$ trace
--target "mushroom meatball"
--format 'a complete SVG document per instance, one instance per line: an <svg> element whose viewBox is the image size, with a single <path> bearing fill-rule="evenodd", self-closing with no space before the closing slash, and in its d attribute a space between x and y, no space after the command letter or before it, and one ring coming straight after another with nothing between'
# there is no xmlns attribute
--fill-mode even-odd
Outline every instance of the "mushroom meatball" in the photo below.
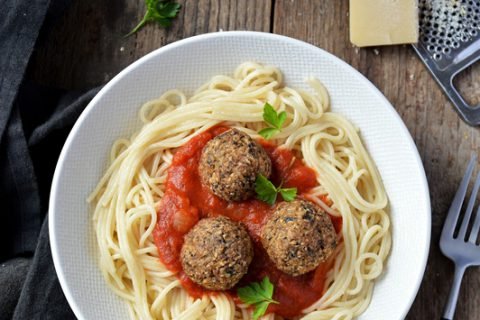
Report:
<svg viewBox="0 0 480 320"><path fill-rule="evenodd" d="M320 208L311 202L298 199L291 202L282 202L276 207L274 212L265 225L262 231L262 243L270 258L275 264L278 269L288 274L295 276L304 274L314 269L322 262L326 261L334 251L336 247L336 232L329 216Z"/></svg>
<svg viewBox="0 0 480 320"><path fill-rule="evenodd" d="M206 144L202 151L199 166L199 172L202 183L209 187L212 193L225 200L230 201L240 201L245 200L254 194L255 186L255 181L259 173L267 177L271 174L271 161L264 149L248 135L235 129L231 129L215 137Z"/></svg>
<svg viewBox="0 0 480 320"><path fill-rule="evenodd" d="M215 218L206 218L199 221L184 237L184 242L181 252L181 263L184 271L191 280L205 288L212 290L226 290L231 288L246 274L253 257L253 247L249 236L245 228L239 223L233 221L225 217L217 217Z"/></svg>

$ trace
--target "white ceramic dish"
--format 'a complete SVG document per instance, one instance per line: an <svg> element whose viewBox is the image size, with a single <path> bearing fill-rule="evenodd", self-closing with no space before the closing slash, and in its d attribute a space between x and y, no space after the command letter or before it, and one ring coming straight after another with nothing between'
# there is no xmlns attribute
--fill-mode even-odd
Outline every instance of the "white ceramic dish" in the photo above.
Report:
<svg viewBox="0 0 480 320"><path fill-rule="evenodd" d="M414 300L423 276L429 249L431 222L429 194L423 166L414 143L401 119L385 97L363 76L344 62L323 50L303 42L282 36L252 32L223 32L198 36L173 43L151 53L129 66L108 83L91 102L77 121L66 142L58 162L51 190L49 218L50 239L54 264L63 290L78 319L128 319L126 305L108 287L97 265L97 251L90 210L85 200L106 168L110 147L116 138L130 135L141 125L136 116L142 103L157 96L167 89L177 88L190 92L215 74L231 74L236 66L245 61L252 60L277 66L284 72L286 84L293 87L306 87L304 80L307 76L315 76L325 84L331 96L333 110L344 115L360 128L362 137L382 176L390 202L393 236L393 246L384 274L375 285L372 302L360 319L399 320L404 318Z"/></svg>

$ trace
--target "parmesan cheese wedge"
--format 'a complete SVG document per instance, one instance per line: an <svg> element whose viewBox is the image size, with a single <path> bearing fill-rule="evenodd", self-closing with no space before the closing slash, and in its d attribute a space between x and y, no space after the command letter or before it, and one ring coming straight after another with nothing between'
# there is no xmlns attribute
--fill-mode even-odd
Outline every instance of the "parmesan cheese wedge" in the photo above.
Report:
<svg viewBox="0 0 480 320"><path fill-rule="evenodd" d="M419 26L418 7L418 0L350 0L350 39L353 44L359 47L414 43L418 41Z"/></svg>

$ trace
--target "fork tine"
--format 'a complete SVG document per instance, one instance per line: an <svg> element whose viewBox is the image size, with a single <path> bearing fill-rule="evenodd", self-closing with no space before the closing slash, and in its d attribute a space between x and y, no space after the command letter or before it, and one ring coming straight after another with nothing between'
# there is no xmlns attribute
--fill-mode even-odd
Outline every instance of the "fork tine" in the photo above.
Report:
<svg viewBox="0 0 480 320"><path fill-rule="evenodd" d="M447 235L451 237L453 236L454 231L461 209L466 193L469 181L471 177L474 167L476 163L476 153L471 158L468 165L467 169L458 189L448 212L446 220L443 228L442 235Z"/></svg>
<svg viewBox="0 0 480 320"><path fill-rule="evenodd" d="M480 229L480 204L477 210L474 222L469 238L469 242L473 244L476 244L477 237Z"/></svg>
<svg viewBox="0 0 480 320"><path fill-rule="evenodd" d="M465 240L466 233L473 209L477 196L480 185L480 173L478 173L476 178L472 192L466 209L458 236L459 239Z"/></svg>

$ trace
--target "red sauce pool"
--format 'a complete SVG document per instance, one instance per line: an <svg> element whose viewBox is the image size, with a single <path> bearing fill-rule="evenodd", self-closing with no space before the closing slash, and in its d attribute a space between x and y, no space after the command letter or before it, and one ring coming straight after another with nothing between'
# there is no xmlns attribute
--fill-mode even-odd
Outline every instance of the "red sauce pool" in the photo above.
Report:
<svg viewBox="0 0 480 320"><path fill-rule="evenodd" d="M222 215L227 216L233 220L242 222L246 227L253 241L254 249L254 257L248 272L229 294L237 301L236 289L254 281L260 281L267 275L275 286L274 297L280 304L270 304L267 313L273 312L284 317L292 317L300 314L302 310L318 300L322 295L326 272L330 269L332 261L320 265L317 269L302 276L292 277L278 270L269 259L260 242L260 236L263 225L272 213L272 207L265 203L255 199L234 203L225 201L212 194L206 186L202 185L198 172L198 165L202 149L207 142L217 135L229 129L228 127L218 126L196 136L176 151L167 178L165 193L157 209L158 221L153 234L160 258L169 270L176 272L184 288L194 297L200 297L204 294L215 294L215 292L206 290L192 282L183 272L180 260L180 253L183 242L183 236L202 218ZM277 186L282 180L285 187L296 187L300 196L317 185L315 172L297 159L291 151L281 148L264 141L260 141L271 159L273 167L271 179ZM341 218L331 218L338 233L341 228Z"/></svg>

